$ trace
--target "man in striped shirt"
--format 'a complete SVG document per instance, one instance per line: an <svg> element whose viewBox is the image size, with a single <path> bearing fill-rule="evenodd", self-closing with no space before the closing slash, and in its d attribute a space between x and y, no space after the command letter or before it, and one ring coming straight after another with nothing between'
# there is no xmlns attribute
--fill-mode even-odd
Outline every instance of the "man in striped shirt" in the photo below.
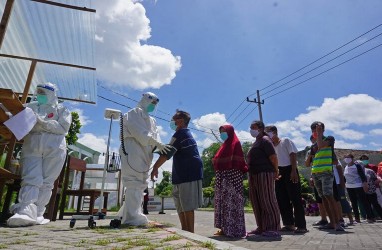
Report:
<svg viewBox="0 0 382 250"><path fill-rule="evenodd" d="M332 166L333 166L334 146L334 137L330 136L326 137L323 134L325 128L323 123L317 121L312 123L311 127L312 135L317 140L316 146L313 146L311 150L311 157L313 158L312 169L312 175L314 183L319 195L322 199L330 220L330 224L320 227L320 229L334 229L337 231L344 231L344 230L340 223L340 219L335 211L336 211L336 202L333 195L333 184L334 176Z"/></svg>

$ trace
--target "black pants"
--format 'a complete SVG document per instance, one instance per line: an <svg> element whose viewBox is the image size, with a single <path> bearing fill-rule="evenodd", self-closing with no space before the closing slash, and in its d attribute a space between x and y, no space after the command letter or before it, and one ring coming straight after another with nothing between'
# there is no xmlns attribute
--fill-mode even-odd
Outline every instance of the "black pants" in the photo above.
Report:
<svg viewBox="0 0 382 250"><path fill-rule="evenodd" d="M373 213L372 212L371 207L368 201L365 193L362 187L358 187L360 188L347 188L348 195L351 202L354 214L356 220L360 220L360 216L358 206L358 200L360 201L363 206L364 206L367 218L368 219L373 219L374 217Z"/></svg>
<svg viewBox="0 0 382 250"><path fill-rule="evenodd" d="M378 215L382 220L382 209L378 202L377 198L377 194L375 193L372 194L366 194L366 197L370 205L371 204L373 208L373 209Z"/></svg>
<svg viewBox="0 0 382 250"><path fill-rule="evenodd" d="M297 183L293 183L290 179L291 174L292 166L286 166L284 167L279 167L279 174L282 175L280 179L276 181L275 186L276 195L282 219L284 225L294 225L299 228L306 228L305 211L302 203L301 190L301 184L299 178ZM297 173L298 176L298 170Z"/></svg>

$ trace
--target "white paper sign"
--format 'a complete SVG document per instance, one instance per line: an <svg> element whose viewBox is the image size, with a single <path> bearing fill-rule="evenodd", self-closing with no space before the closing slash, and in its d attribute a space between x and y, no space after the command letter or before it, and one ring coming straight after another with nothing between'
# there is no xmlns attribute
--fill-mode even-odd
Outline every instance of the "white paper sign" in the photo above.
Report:
<svg viewBox="0 0 382 250"><path fill-rule="evenodd" d="M17 139L17 140L21 140L24 136L28 134L37 122L36 116L32 109L31 109L27 107L25 109L14 116L5 122L4 123L5 126L14 134Z"/></svg>

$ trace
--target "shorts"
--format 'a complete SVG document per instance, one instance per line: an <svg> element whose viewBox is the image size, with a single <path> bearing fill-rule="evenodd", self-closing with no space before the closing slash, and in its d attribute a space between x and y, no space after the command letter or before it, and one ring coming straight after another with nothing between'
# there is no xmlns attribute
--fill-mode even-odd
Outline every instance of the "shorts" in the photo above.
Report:
<svg viewBox="0 0 382 250"><path fill-rule="evenodd" d="M341 196L340 192L337 187L338 187L335 181L335 177L334 179L333 186L333 196L336 201L341 201ZM315 199L317 203L322 204L322 199L319 195L315 186L314 187L314 193Z"/></svg>
<svg viewBox="0 0 382 250"><path fill-rule="evenodd" d="M315 186L320 197L322 198L322 196L333 196L334 176L332 172L324 172L322 173L318 173L312 174L312 175L314 182L314 186Z"/></svg>
<svg viewBox="0 0 382 250"><path fill-rule="evenodd" d="M173 187L173 192L172 192L176 209L178 213L190 211L194 211L195 210L202 206L203 202L202 181L203 180L199 180L195 181L178 184L174 184Z"/></svg>

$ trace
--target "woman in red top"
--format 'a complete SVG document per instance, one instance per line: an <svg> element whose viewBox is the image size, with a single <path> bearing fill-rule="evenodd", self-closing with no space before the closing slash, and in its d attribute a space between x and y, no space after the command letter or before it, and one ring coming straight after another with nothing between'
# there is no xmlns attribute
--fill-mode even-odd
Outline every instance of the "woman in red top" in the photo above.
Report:
<svg viewBox="0 0 382 250"><path fill-rule="evenodd" d="M224 141L220 148L213 159L213 163L216 174L215 187L215 197L214 201L215 207L215 227L221 229L214 235L223 235L231 237L242 237L246 236L244 213L243 178L243 174L247 172L248 170L244 157L241 144L236 135L234 129L231 125L224 125L219 128L221 139Z"/></svg>

